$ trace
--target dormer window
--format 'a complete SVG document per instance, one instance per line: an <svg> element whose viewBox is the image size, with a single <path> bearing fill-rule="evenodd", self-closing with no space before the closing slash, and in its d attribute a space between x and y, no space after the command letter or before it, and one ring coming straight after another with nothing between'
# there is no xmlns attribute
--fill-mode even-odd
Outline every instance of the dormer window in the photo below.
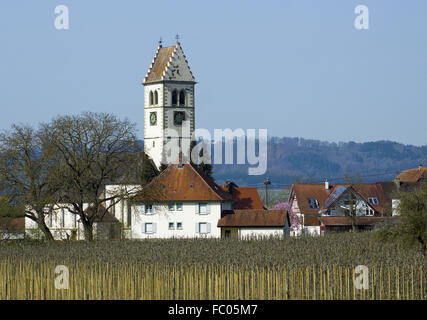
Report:
<svg viewBox="0 0 427 320"><path fill-rule="evenodd" d="M307 198L307 201L310 209L317 209L319 208L319 204L317 199L315 198Z"/></svg>
<svg viewBox="0 0 427 320"><path fill-rule="evenodd" d="M378 205L379 203L378 198L374 197L369 197L371 198L368 198L369 203L372 205Z"/></svg>

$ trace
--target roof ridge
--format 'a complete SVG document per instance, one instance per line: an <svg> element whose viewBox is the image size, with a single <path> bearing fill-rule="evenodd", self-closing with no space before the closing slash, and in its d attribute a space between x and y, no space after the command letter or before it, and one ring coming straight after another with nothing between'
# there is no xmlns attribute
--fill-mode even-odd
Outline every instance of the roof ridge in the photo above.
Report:
<svg viewBox="0 0 427 320"><path fill-rule="evenodd" d="M187 164L197 173L204 182L220 199L220 200L224 200L224 199L217 191L213 189L209 183L207 181L208 177L203 174L196 168L194 166L192 163L185 163ZM213 178L210 178L215 185L216 185L219 190L220 188L215 182Z"/></svg>
<svg viewBox="0 0 427 320"><path fill-rule="evenodd" d="M174 48L168 60L162 73L161 81L163 81L167 71L168 70L171 63L172 63L172 59L175 54L175 53L177 49L177 45L168 47L169 48L174 47Z"/></svg>

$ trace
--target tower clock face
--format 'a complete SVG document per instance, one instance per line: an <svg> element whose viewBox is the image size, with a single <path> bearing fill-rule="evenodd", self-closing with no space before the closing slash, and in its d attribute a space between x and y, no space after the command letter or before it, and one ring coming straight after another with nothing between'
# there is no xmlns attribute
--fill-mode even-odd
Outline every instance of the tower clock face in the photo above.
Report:
<svg viewBox="0 0 427 320"><path fill-rule="evenodd" d="M183 121L185 120L185 112L179 111L178 112L174 112L174 125L177 126L181 126Z"/></svg>
<svg viewBox="0 0 427 320"><path fill-rule="evenodd" d="M157 121L157 116L156 112L151 112L150 115L150 124L152 125L156 125Z"/></svg>

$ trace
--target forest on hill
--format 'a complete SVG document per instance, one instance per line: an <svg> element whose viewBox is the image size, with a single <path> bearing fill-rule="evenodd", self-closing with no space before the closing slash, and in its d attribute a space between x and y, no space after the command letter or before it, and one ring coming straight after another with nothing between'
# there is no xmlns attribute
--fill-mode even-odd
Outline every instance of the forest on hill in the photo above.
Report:
<svg viewBox="0 0 427 320"><path fill-rule="evenodd" d="M337 143L299 138L281 138L273 137L268 140L267 172L263 175L255 176L248 175L248 165L214 165L213 170L214 176L218 183L230 179L242 186L251 186L262 187L266 178L270 179L272 188L280 188L296 181L320 183L327 179L331 182L342 182L347 174L353 177L357 176L361 182L391 181L401 171L422 165L427 166L427 145L421 146L406 145L390 141L381 141L360 143L352 142L341 142Z"/></svg>

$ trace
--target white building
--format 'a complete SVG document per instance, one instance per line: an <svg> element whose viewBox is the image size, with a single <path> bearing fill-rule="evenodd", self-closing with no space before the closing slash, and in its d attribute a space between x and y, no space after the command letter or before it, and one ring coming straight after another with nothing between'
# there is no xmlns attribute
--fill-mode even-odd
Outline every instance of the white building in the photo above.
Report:
<svg viewBox="0 0 427 320"><path fill-rule="evenodd" d="M177 139L176 144L180 147L185 145L189 148L190 144L191 135L194 131L195 119L195 80L179 42L174 46L163 48L161 44L158 47L151 65L143 81L144 87L144 149L147 154L154 162L158 168L165 159L165 144L171 139ZM188 132L183 132L183 121L188 121L189 125ZM174 137L168 134L168 128L177 131L177 136Z"/></svg>
<svg viewBox="0 0 427 320"><path fill-rule="evenodd" d="M235 210L231 213L226 215L218 222L218 226L222 229L222 238L233 237L237 237L242 239L249 238L283 237L289 235L290 221L286 210Z"/></svg>
<svg viewBox="0 0 427 320"><path fill-rule="evenodd" d="M131 239L184 237L185 238L200 237L221 237L221 230L218 226L218 222L221 218L222 211L226 208L232 208L233 199L231 195L215 184L213 180L207 178L190 163L184 164L172 164L167 168L149 184L145 188L153 191L155 200L150 199L150 195L138 195L131 201Z"/></svg>
<svg viewBox="0 0 427 320"><path fill-rule="evenodd" d="M59 204L54 207L51 214L45 215L45 222L55 240L83 240L85 239L83 226L78 215L72 213L69 209L71 205L63 204ZM114 217L105 207L100 205L93 225L94 239L104 239L121 238L121 232L119 224L119 220ZM25 216L25 236L31 238L40 238L44 236L39 229L35 221ZM88 208L89 204L84 204L84 208Z"/></svg>

